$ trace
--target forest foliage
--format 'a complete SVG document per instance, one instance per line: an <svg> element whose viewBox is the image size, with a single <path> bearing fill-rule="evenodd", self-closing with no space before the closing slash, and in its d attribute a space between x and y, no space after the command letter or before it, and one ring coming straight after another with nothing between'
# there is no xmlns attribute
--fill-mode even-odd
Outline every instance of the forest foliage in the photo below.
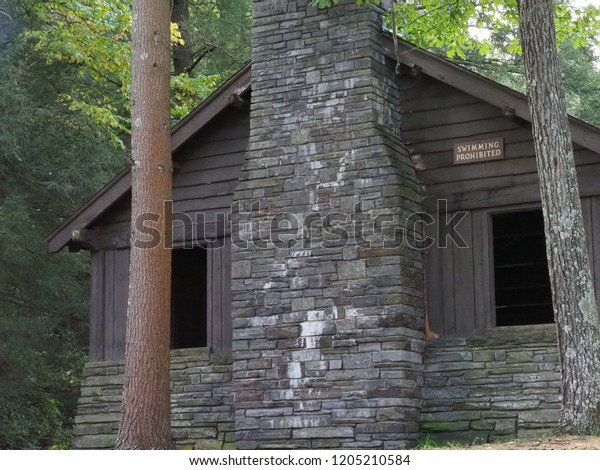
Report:
<svg viewBox="0 0 600 470"><path fill-rule="evenodd" d="M24 449L29 448L68 447L82 368L86 358L89 287L89 254L85 252L49 255L43 239L90 196L128 164L130 52L130 16L128 0L62 0L58 2L38 0L0 0L0 448ZM249 60L249 2L245 0L191 0L187 46L192 48L192 59L198 61L192 70L172 78L172 105L174 122L194 107L220 83ZM173 47L181 47L178 25L172 27Z"/></svg>
<svg viewBox="0 0 600 470"><path fill-rule="evenodd" d="M0 448L29 448L68 447L82 369L86 357L89 284L89 257L86 252L49 255L42 239L129 162L130 33L130 0L0 0ZM250 58L250 0L174 0L174 5L188 7L172 25L172 48L175 61L171 79L173 123L180 119ZM475 11L475 24L463 24L467 10L437 7L451 4L468 10L473 2L462 0L447 2L424 0L403 4L401 32L409 40L428 47L497 80L522 90L522 69L510 16L514 1L479 0L487 10ZM572 112L591 123L600 124L600 74L589 32L597 33L597 10L585 9L578 13L566 8L559 23L564 76ZM440 29L439 24L489 30L483 38L452 34L455 27ZM431 4L431 16L424 16L423 4ZM326 0L315 0L319 4L332 3Z"/></svg>
<svg viewBox="0 0 600 470"><path fill-rule="evenodd" d="M121 145L129 133L131 66L131 0L64 0L58 1L20 0L35 20L35 25L24 32L35 51L49 63L65 63L76 64L78 78L86 85L74 87L60 94L59 98L71 109L80 111L90 117L96 124L113 132L114 140ZM184 28L175 22L171 22L171 39L174 51L183 48L191 50L188 71L172 75L172 113L175 120L187 115L196 104L208 96L222 81L249 60L249 19L248 2L240 0L176 0L188 7L188 18Z"/></svg>

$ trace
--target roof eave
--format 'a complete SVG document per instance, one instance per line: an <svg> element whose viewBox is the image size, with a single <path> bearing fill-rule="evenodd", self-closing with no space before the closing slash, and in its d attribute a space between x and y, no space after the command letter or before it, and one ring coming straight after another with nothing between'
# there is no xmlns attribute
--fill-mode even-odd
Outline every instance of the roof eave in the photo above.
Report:
<svg viewBox="0 0 600 470"><path fill-rule="evenodd" d="M404 40L398 40L402 63L409 66L418 65L423 73L502 109L510 107L514 115L530 122L531 118L526 96L494 81L443 58L422 49ZM174 127L172 131L172 152L176 152L182 146L200 130L229 106L229 98L232 93L240 95L248 91L251 85L251 64L248 64L226 82L221 87ZM128 192L131 186L130 170L126 169L93 197L80 209L45 239L51 252L57 252L70 243L73 230L88 227L110 207ZM569 120L573 142L596 152L600 152L600 129L570 115ZM392 36L385 33L382 38L384 53L392 59L396 58Z"/></svg>
<svg viewBox="0 0 600 470"><path fill-rule="evenodd" d="M248 63L228 80L197 107L174 126L172 130L172 152L175 152L201 129L227 108L229 104L230 96L233 94L241 95L250 89L251 83L251 64Z"/></svg>
<svg viewBox="0 0 600 470"><path fill-rule="evenodd" d="M44 240L48 245L49 252L57 252L69 244L74 230L87 227L95 220L99 217L113 204L126 194L131 187L131 175L130 170L128 167L99 191L91 198L78 210L49 235Z"/></svg>
<svg viewBox="0 0 600 470"><path fill-rule="evenodd" d="M129 192L131 188L131 179L130 168L127 168L118 175L91 198L78 210L49 235L45 239L50 252L58 252L71 242L73 231L88 227L111 207L115 203ZM173 127L171 141L172 153L174 153L205 126L223 112L229 105L229 97L233 94L242 95L250 89L251 79L251 65L247 64L189 114Z"/></svg>
<svg viewBox="0 0 600 470"><path fill-rule="evenodd" d="M398 41L402 63L410 67L418 65L422 73L483 100L501 109L511 108L516 116L531 122L528 101L525 95L496 82L468 69L418 47L406 41L398 39ZM569 121L573 142L596 152L600 152L600 129L570 115ZM382 39L384 53L395 61L396 55L393 38L388 34L384 34Z"/></svg>

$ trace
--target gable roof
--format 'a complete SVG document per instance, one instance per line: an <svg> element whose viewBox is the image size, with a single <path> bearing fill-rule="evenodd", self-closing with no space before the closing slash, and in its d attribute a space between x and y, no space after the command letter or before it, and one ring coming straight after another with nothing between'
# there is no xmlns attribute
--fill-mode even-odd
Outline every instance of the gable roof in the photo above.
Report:
<svg viewBox="0 0 600 470"><path fill-rule="evenodd" d="M230 98L232 94L241 95L250 89L250 64L247 64L176 125L172 128L171 141L172 152L173 154L206 125L212 121L230 106ZM118 201L131 190L131 174L128 167L100 190L78 210L50 234L45 239L50 252L57 252L69 244L74 230L88 227Z"/></svg>
<svg viewBox="0 0 600 470"><path fill-rule="evenodd" d="M418 67L422 73L482 100L501 109L509 108L514 115L527 121L531 120L526 96L466 68L418 47L406 41L398 39L400 62L409 67ZM251 86L251 63L238 72L172 129L172 152L175 152L204 127L230 106L229 100L232 94L240 95L249 90ZM130 170L126 169L97 193L76 212L45 239L51 252L59 251L71 242L74 230L88 227L113 205L131 190L131 179ZM570 115L569 120L573 142L589 149L600 153L600 129ZM395 61L396 57L393 39L389 33L383 33L382 38L383 53Z"/></svg>
<svg viewBox="0 0 600 470"><path fill-rule="evenodd" d="M514 115L530 122L531 118L529 110L527 97L523 94L446 59L433 54L410 43L399 39L399 53L402 63L410 67L419 66L420 72L493 105L501 109L509 108L514 111ZM569 121L573 142L594 151L600 152L600 129L570 115ZM386 55L395 60L396 56L393 39L391 35L386 34L383 39L383 50Z"/></svg>

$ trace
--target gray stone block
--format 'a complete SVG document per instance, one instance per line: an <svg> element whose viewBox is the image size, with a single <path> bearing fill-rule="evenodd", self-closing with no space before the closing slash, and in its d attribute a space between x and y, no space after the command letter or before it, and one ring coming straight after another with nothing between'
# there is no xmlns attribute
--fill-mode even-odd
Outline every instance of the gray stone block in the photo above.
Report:
<svg viewBox="0 0 600 470"><path fill-rule="evenodd" d="M524 410L537 409L540 404L540 400L521 400L520 397L509 397L505 399L507 401L496 401L492 403L491 408L493 410Z"/></svg>
<svg viewBox="0 0 600 470"><path fill-rule="evenodd" d="M519 413L518 418L519 426L526 427L539 427L539 425L544 425L546 426L558 423L560 416L560 409L546 409L544 410L527 411Z"/></svg>
<svg viewBox="0 0 600 470"><path fill-rule="evenodd" d="M350 426L339 426L335 427L329 427L307 428L293 430L292 435L293 439L312 439L316 438L320 439L333 438L350 438L354 437L354 428Z"/></svg>
<svg viewBox="0 0 600 470"><path fill-rule="evenodd" d="M516 429L516 420L512 419L498 419L495 425L494 430L496 434L514 434Z"/></svg>
<svg viewBox="0 0 600 470"><path fill-rule="evenodd" d="M74 448L81 449L107 449L114 448L116 441L116 434L111 434L109 435L103 434L101 435L90 435L78 436L74 437L72 444Z"/></svg>
<svg viewBox="0 0 600 470"><path fill-rule="evenodd" d="M367 369L372 367L372 357L370 353L363 353L361 354L351 354L342 356L342 363L344 369Z"/></svg>
<svg viewBox="0 0 600 470"><path fill-rule="evenodd" d="M337 272L339 280L361 279L366 276L366 266L364 260L356 260L352 261L337 261Z"/></svg>

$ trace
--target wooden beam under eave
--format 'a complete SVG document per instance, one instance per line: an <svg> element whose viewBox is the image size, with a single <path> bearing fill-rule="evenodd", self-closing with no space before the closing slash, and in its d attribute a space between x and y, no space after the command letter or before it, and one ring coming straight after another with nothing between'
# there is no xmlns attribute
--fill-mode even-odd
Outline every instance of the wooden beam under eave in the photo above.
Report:
<svg viewBox="0 0 600 470"><path fill-rule="evenodd" d="M58 252L71 241L73 230L87 227L110 207L130 191L131 185L131 178L130 169L127 169L90 199L90 200L56 230L46 238L50 252Z"/></svg>

